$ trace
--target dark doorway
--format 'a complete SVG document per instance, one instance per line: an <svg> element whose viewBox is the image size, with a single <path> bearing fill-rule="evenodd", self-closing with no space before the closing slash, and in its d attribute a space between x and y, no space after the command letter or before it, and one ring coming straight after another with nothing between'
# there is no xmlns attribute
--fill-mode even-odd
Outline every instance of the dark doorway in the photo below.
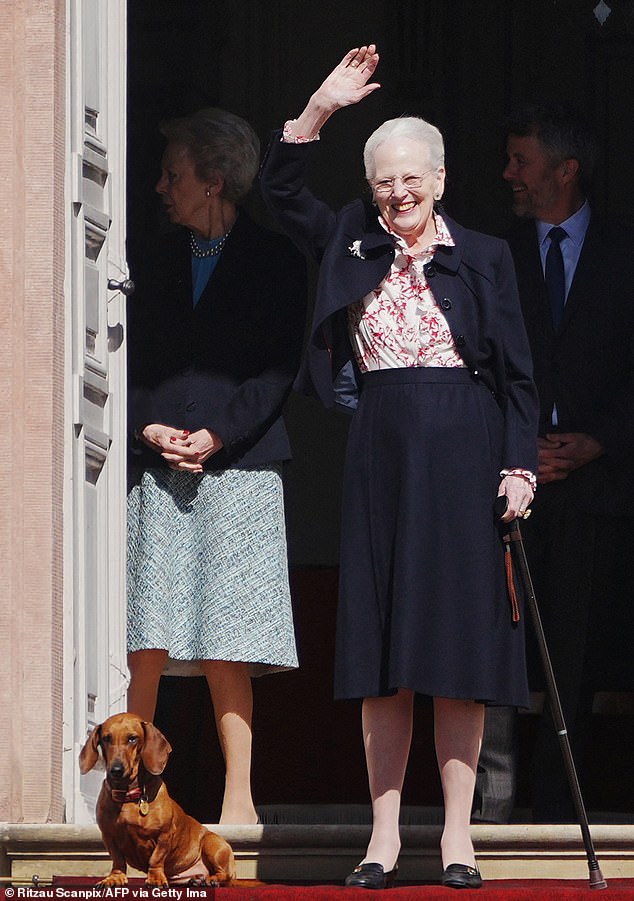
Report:
<svg viewBox="0 0 634 901"><path fill-rule="evenodd" d="M449 212L465 225L493 233L502 233L509 223L509 199L500 176L504 160L501 123L509 108L519 101L538 98L564 100L585 109L607 139L605 162L594 203L600 212L634 220L634 180L622 177L632 153L632 86L634 82L634 16L630 2L612 2L612 14L602 26L593 14L594 2L525 0L408 0L398 3L369 0L361 6L328 0L315 5L278 0L133 0L129 3L128 224L130 246L163 226L154 192L162 146L158 125L160 120L208 105L220 105L249 119L265 147L270 130L297 113L312 90L349 47L372 39L379 46L381 89L365 105L327 126L321 164L313 173L315 191L337 207L364 191L361 152L366 135L383 119L409 112L436 122L446 137L448 180L446 203ZM359 724L359 704L332 702L332 662L337 580L340 478L348 422L306 398L292 397L287 416L295 457L287 478L289 548L301 670L255 681L254 754L254 791L257 804L366 804L368 799ZM222 791L223 766L204 680L163 678L156 720L175 748L167 776L173 793L193 815L206 822L217 818ZM434 758L430 704L421 698L404 802L432 806L441 802ZM617 749L627 747L634 717L608 723ZM602 741L594 753L599 799L607 754L615 749ZM267 220L256 190L247 201L252 216ZM524 757L529 754L532 735L529 717L522 727ZM612 807L629 803L615 788ZM521 781L518 805L527 804L525 784Z"/></svg>

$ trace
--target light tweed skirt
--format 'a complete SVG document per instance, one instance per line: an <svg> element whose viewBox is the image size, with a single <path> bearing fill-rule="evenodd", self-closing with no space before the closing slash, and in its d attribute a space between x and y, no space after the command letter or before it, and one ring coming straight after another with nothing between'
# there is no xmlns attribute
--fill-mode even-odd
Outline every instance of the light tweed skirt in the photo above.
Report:
<svg viewBox="0 0 634 901"><path fill-rule="evenodd" d="M296 668L297 660L288 576L282 484L279 465L264 468L220 471L195 474L148 468L128 493L128 544L127 567L128 592L127 643L129 652L145 649L166 649L169 657L165 672L171 675L200 675L196 660L221 660L249 662L252 675Z"/></svg>

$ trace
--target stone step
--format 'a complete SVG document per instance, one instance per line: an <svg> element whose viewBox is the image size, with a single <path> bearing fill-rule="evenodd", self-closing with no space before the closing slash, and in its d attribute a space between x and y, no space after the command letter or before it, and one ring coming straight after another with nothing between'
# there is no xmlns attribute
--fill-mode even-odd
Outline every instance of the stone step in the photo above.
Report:
<svg viewBox="0 0 634 901"><path fill-rule="evenodd" d="M369 837L369 827L365 825L298 825L209 826L224 835L234 848L239 878L275 882L340 882L362 857ZM484 825L472 826L472 832L479 865L485 879L588 879L588 867L579 827L575 825L512 824L502 826ZM109 863L97 826L9 824L0 824L0 879L2 883L30 883L35 874L42 883L50 882L54 876L103 876L109 871ZM440 872L439 841L442 827L438 825L402 826L403 845L399 863L402 882L436 881ZM596 824L591 826L592 838L604 878L634 878L634 825Z"/></svg>

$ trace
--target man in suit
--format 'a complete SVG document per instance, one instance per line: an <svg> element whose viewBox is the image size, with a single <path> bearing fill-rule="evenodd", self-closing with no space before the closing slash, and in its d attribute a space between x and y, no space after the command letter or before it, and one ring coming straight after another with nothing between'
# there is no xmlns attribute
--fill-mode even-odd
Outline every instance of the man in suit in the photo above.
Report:
<svg viewBox="0 0 634 901"><path fill-rule="evenodd" d="M634 243L631 231L615 223L601 223L590 209L587 194L596 154L593 133L573 111L557 105L522 107L507 120L507 163L503 176L512 190L513 211L519 219L507 237L513 255L540 399L538 488L531 519L521 526L570 738L583 789L583 759L595 690L632 689L631 652L627 649L634 619L631 613L634 537ZM477 787L473 821L506 822L512 812L515 780L514 710L489 708ZM574 821L574 810L551 717L545 712L540 721L531 770L533 819L537 822ZM540 664L534 666L533 685L539 688Z"/></svg>

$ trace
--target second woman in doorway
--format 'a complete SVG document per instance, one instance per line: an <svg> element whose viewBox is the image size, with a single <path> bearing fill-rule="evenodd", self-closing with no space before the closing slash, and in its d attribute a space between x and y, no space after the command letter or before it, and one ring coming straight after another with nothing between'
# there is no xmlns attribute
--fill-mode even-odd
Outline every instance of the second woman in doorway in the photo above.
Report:
<svg viewBox="0 0 634 901"><path fill-rule="evenodd" d="M250 126L238 116L213 108L167 123L162 130L167 140L157 189L171 222L179 228L133 253L133 275L137 288L129 306L129 375L130 487L128 499L128 613L129 709L150 720L154 717L160 674L205 674L227 771L220 822L250 824L258 820L251 793L252 676L297 667L297 662L287 569L281 466L291 453L281 413L296 372L300 356L306 293L304 260L287 239L257 226L237 203L248 193L259 164L259 141Z"/></svg>

